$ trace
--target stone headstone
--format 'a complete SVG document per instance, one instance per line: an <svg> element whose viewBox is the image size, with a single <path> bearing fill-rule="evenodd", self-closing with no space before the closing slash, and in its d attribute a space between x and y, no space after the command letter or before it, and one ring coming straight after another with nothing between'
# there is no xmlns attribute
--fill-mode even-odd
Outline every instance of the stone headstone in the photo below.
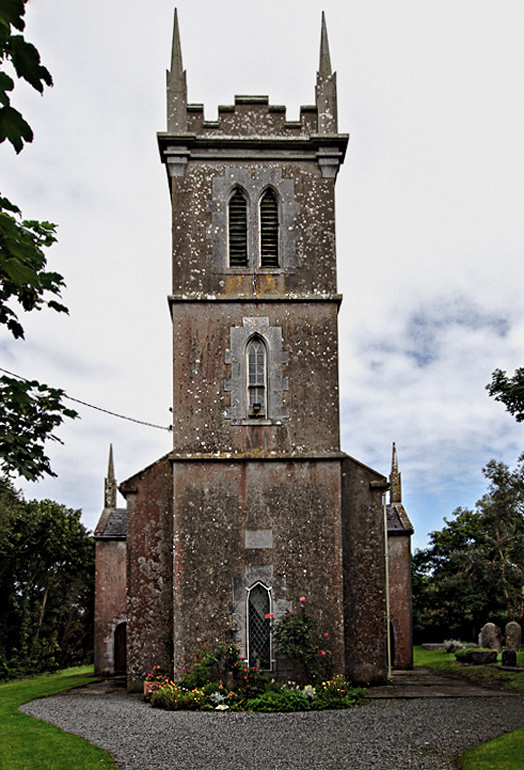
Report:
<svg viewBox="0 0 524 770"><path fill-rule="evenodd" d="M500 630L494 623L488 622L482 628L479 637L479 646L485 648L493 649L500 653L502 650L502 635Z"/></svg>
<svg viewBox="0 0 524 770"><path fill-rule="evenodd" d="M471 654L471 661L473 664L482 665L486 664L495 663L497 659L497 654L496 650L492 649L490 650L474 650Z"/></svg>
<svg viewBox="0 0 524 770"><path fill-rule="evenodd" d="M504 649L502 652L502 665L505 666L516 667L516 651L514 650Z"/></svg>
<svg viewBox="0 0 524 770"><path fill-rule="evenodd" d="M506 626L505 631L505 645L508 650L519 652L521 648L522 633L520 624L514 621L510 621Z"/></svg>

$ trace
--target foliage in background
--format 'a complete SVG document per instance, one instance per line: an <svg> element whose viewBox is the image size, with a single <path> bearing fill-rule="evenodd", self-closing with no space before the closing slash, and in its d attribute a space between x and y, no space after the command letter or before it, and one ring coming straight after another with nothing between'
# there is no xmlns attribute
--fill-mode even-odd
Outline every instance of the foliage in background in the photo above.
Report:
<svg viewBox="0 0 524 770"><path fill-rule="evenodd" d="M40 57L36 48L25 40L22 34L16 34L13 29L20 33L25 29L24 17L26 0L4 0L0 6L0 63L3 71L0 71L0 143L8 139L18 154L21 150L25 142L31 142L33 138L32 130L19 111L11 106L9 94L14 90L14 81L5 71L5 64L10 63L18 78L22 78L36 90L43 94L44 85L52 86L53 82L50 73L40 62Z"/></svg>
<svg viewBox="0 0 524 770"><path fill-rule="evenodd" d="M524 457L520 457L517 468L511 469L503 463L491 460L482 471L489 482L488 492L476 503L475 510L457 509L441 530L430 533L430 545L426 549L417 551L413 558L413 600L415 641L438 641L451 636L468 641L476 641L481 627L489 620L503 627L510 620L524 623Z"/></svg>
<svg viewBox="0 0 524 770"><path fill-rule="evenodd" d="M55 726L19 711L19 706L37 698L46 697L84 685L86 681L85 677L92 672L92 668L86 667L66 670L50 676L42 676L0 685L0 767L9 770L61 770L92 770L96 768L116 767L110 755L98 746L94 746L82 739Z"/></svg>
<svg viewBox="0 0 524 770"><path fill-rule="evenodd" d="M297 681L303 684L314 683L329 678L332 672L332 655L331 650L327 648L329 644L329 636L327 632L321 632L315 619L307 609L305 598L301 597L297 609L290 611L272 624L273 640L277 649L293 664Z"/></svg>
<svg viewBox="0 0 524 770"><path fill-rule="evenodd" d="M508 377L505 371L496 368L492 375L492 381L486 387L490 395L496 400L504 404L508 412L519 422L524 421L524 367L517 368L512 377Z"/></svg>
<svg viewBox="0 0 524 770"><path fill-rule="evenodd" d="M24 672L31 673L54 670L65 665L85 662L89 658L92 647L94 584L94 540L80 521L80 511L70 509L53 501L25 501L6 478L0 478L0 677L7 678Z"/></svg>
<svg viewBox="0 0 524 770"><path fill-rule="evenodd" d="M67 312L67 308L58 300L64 284L62 275L48 270L45 250L55 242L55 224L24 219L19 208L0 194L0 326L4 327L17 339L25 338L19 312L28 312L47 307L58 312ZM0 381L0 469L5 473L17 473L32 481L46 474L54 476L44 451L46 440L60 441L53 432L65 417L74 418L78 414L62 404L63 391L36 382L1 376ZM21 35L25 27L24 18L27 0L3 0L0 6L0 142L9 141L17 153L21 151L25 143L33 140L32 130L22 115L11 104L10 95L15 85L11 72L42 94L45 85L52 86L52 76L41 63L38 50Z"/></svg>

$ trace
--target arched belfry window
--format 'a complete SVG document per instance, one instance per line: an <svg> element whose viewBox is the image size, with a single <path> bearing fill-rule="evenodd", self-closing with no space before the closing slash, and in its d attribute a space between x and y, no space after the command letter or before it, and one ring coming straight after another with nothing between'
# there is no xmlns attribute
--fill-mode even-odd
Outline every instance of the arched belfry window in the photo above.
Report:
<svg viewBox="0 0 524 770"><path fill-rule="evenodd" d="M271 668L271 662L270 605L270 593L267 587L260 583L256 583L249 591L248 600L248 653L249 665L266 670Z"/></svg>
<svg viewBox="0 0 524 770"><path fill-rule="evenodd" d="M278 202L276 194L272 188L268 188L264 193L260 201L260 261L261 267L279 267L279 219Z"/></svg>
<svg viewBox="0 0 524 770"><path fill-rule="evenodd" d="M245 196L239 187L236 187L233 192L229 200L228 207L228 232L229 262L229 267L246 267L248 264L247 241L247 201Z"/></svg>
<svg viewBox="0 0 524 770"><path fill-rule="evenodd" d="M265 418L267 415L267 354L265 345L260 338L256 337L249 342L247 349L247 396L248 418Z"/></svg>

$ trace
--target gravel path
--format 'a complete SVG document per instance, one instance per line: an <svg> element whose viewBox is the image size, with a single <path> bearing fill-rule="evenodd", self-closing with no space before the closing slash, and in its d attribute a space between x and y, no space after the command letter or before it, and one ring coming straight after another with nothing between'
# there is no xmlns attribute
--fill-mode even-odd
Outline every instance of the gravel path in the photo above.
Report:
<svg viewBox="0 0 524 770"><path fill-rule="evenodd" d="M170 712L153 709L138 696L122 693L86 696L77 691L27 703L22 710L59 726L105 748L113 754L121 768L128 770L331 770L450 770L452 766L449 758L482 741L524 726L524 697L463 698L433 698L410 700L385 700L368 702L361 708L313 713L273 714Z"/></svg>

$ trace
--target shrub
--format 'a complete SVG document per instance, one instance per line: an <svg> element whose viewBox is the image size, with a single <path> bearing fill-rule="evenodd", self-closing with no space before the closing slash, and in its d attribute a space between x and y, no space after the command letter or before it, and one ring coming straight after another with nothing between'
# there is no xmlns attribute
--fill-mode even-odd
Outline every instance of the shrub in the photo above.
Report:
<svg viewBox="0 0 524 770"><path fill-rule="evenodd" d="M267 691L255 698L248 699L245 704L245 711L272 712L286 712L305 711L310 709L310 700L302 691L292 688L284 688L279 691Z"/></svg>
<svg viewBox="0 0 524 770"><path fill-rule="evenodd" d="M214 682L216 690L220 682L230 684L234 690L241 692L243 698L254 697L265 690L268 682L267 676L255 667L250 667L240 656L239 650L233 645L218 644L214 651L203 654L202 658L191 667L178 682L178 686L185 690L189 690L204 687Z"/></svg>
<svg viewBox="0 0 524 770"><path fill-rule="evenodd" d="M295 668L297 680L302 684L313 683L329 678L332 670L332 657L331 650L326 649L328 642L328 633L321 633L315 620L307 610L305 598L301 597L297 609L288 612L281 618L273 623L272 629L273 637L276 647L288 658Z"/></svg>

